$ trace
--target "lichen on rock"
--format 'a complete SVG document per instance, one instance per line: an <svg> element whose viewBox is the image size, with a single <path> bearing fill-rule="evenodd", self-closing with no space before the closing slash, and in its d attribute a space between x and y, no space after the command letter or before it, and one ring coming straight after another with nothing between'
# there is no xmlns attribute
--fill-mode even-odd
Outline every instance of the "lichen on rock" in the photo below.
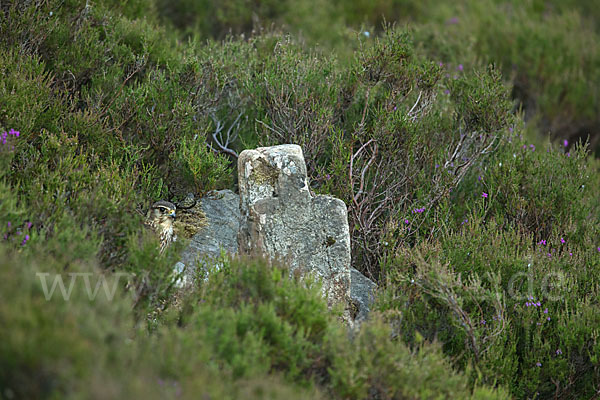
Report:
<svg viewBox="0 0 600 400"><path fill-rule="evenodd" d="M284 261L289 265L292 272L309 273L315 274L322 280L324 293L330 304L342 302L346 305L350 294L350 241L346 206L343 201L330 196L312 196L308 188L306 167L301 148L296 145L282 145L242 151L238 159L241 219L239 238L240 252L248 254L254 254Z"/></svg>

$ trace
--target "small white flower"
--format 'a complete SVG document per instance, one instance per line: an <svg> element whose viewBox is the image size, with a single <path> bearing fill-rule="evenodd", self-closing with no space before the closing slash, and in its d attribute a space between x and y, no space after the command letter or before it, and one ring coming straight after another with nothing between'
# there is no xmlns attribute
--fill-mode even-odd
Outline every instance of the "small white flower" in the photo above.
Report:
<svg viewBox="0 0 600 400"><path fill-rule="evenodd" d="M370 37L370 32L369 31L365 31L364 33L363 31L364 36L366 37Z"/></svg>
<svg viewBox="0 0 600 400"><path fill-rule="evenodd" d="M502 165L501 161L499 164L499 167L503 166Z"/></svg>
<svg viewBox="0 0 600 400"><path fill-rule="evenodd" d="M53 12L51 10L49 13L49 16L53 16Z"/></svg>
<svg viewBox="0 0 600 400"><path fill-rule="evenodd" d="M414 279L411 279L411 283L415 284L414 283Z"/></svg>

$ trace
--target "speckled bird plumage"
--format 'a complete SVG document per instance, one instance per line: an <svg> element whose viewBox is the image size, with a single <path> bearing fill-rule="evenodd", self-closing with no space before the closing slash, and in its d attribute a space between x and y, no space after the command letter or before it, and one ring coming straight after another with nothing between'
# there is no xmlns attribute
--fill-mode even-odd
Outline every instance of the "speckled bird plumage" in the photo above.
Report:
<svg viewBox="0 0 600 400"><path fill-rule="evenodd" d="M162 253L174 239L174 234L173 225L176 214L176 207L173 203L162 200L153 204L147 212L145 224L155 232L160 241L160 252Z"/></svg>

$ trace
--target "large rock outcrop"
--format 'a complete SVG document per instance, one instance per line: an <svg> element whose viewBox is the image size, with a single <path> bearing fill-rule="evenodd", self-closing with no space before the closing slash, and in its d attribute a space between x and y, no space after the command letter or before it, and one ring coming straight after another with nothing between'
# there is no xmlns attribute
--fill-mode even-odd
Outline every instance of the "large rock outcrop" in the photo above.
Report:
<svg viewBox="0 0 600 400"><path fill-rule="evenodd" d="M239 176L240 196L228 190L213 192L199 201L199 206L206 217L206 224L191 240L174 271L184 274L178 282L181 286L190 284L199 271L201 276L206 270L205 265L213 263L223 252L233 255L240 253L261 255L273 259L280 259L292 268L292 272L311 273L322 279L324 293L330 304L340 302L346 305L353 303L351 314L357 322L366 318L373 300L376 284L350 266L350 242L346 206L342 201L329 196L312 196L309 191L304 160L300 147L294 144L243 151L239 158Z"/></svg>
<svg viewBox="0 0 600 400"><path fill-rule="evenodd" d="M240 252L248 254L259 254L272 259L278 259L289 265L293 273L311 273L322 279L324 292L329 304L341 302L346 304L350 297L350 240L346 206L344 202L334 197L321 195L313 196L309 190L305 163L301 148L296 145L281 145L242 151L238 159L238 168L241 220L239 235Z"/></svg>

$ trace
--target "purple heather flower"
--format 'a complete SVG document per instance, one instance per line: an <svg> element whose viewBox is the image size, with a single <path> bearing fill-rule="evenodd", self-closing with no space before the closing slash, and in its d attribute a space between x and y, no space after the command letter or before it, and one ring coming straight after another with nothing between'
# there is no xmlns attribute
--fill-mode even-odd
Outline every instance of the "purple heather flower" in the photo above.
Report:
<svg viewBox="0 0 600 400"><path fill-rule="evenodd" d="M548 308L545 308L543 312L545 313L543 314L548 314Z"/></svg>
<svg viewBox="0 0 600 400"><path fill-rule="evenodd" d="M404 222L405 224L409 224L409 220L407 219L405 219Z"/></svg>
<svg viewBox="0 0 600 400"><path fill-rule="evenodd" d="M397 106L394 106L394 109L392 110L396 111L397 110Z"/></svg>
<svg viewBox="0 0 600 400"><path fill-rule="evenodd" d="M10 220L7 224L8 228L12 227L11 226L11 224Z"/></svg>
<svg viewBox="0 0 600 400"><path fill-rule="evenodd" d="M443 65L443 62L439 62L439 67L443 67L444 63Z"/></svg>
<svg viewBox="0 0 600 400"><path fill-rule="evenodd" d="M542 306L541 305L541 302L538 301L535 305L538 307Z"/></svg>
<svg viewBox="0 0 600 400"><path fill-rule="evenodd" d="M462 221L461 225L462 225L468 222L468 219L464 219L466 220Z"/></svg>
<svg viewBox="0 0 600 400"><path fill-rule="evenodd" d="M458 24L459 20L457 17L453 17L446 21L447 26L448 25L451 25Z"/></svg>
<svg viewBox="0 0 600 400"><path fill-rule="evenodd" d="M536 323L537 326L541 326L541 323L537 322L539 323Z"/></svg>
<svg viewBox="0 0 600 400"><path fill-rule="evenodd" d="M447 95L451 94L450 93L450 90L448 89L447 89L443 92Z"/></svg>
<svg viewBox="0 0 600 400"><path fill-rule="evenodd" d="M597 249L600 253L600 246L598 246Z"/></svg>
<svg viewBox="0 0 600 400"><path fill-rule="evenodd" d="M557 355L562 355L562 353L561 349L557 349L556 352Z"/></svg>
<svg viewBox="0 0 600 400"><path fill-rule="evenodd" d="M28 222L26 223L27 229L30 229L32 227L32 223L30 222Z"/></svg>
<svg viewBox="0 0 600 400"><path fill-rule="evenodd" d="M535 145L531 144L529 147L533 150L531 151L535 151Z"/></svg>
<svg viewBox="0 0 600 400"><path fill-rule="evenodd" d="M565 242L564 237L563 239L561 236L560 241L562 244L566 243L566 240Z"/></svg>
<svg viewBox="0 0 600 400"><path fill-rule="evenodd" d="M547 320L550 321L551 319L551 317L547 317Z"/></svg>
<svg viewBox="0 0 600 400"><path fill-rule="evenodd" d="M569 252L569 255L572 256L574 254L571 252Z"/></svg>
<svg viewBox="0 0 600 400"><path fill-rule="evenodd" d="M487 321L483 320L482 319L481 324L485 325L487 323L485 322Z"/></svg>
<svg viewBox="0 0 600 400"><path fill-rule="evenodd" d="M542 365L539 361L538 363L537 361L536 366L541 367Z"/></svg>
<svg viewBox="0 0 600 400"><path fill-rule="evenodd" d="M509 127L509 132L513 133L511 132L513 132L513 128L511 127Z"/></svg>
<svg viewBox="0 0 600 400"><path fill-rule="evenodd" d="M563 140L563 146L566 147L568 146L568 140L564 139L566 140Z"/></svg>
<svg viewBox="0 0 600 400"><path fill-rule="evenodd" d="M538 244L544 245L544 247L547 243L546 240L544 240L542 239Z"/></svg>
<svg viewBox="0 0 600 400"><path fill-rule="evenodd" d="M439 168L439 164L435 164L435 167L436 169Z"/></svg>
<svg viewBox="0 0 600 400"><path fill-rule="evenodd" d="M527 302L525 303L526 307L528 307L532 304L528 302Z"/></svg>
<svg viewBox="0 0 600 400"><path fill-rule="evenodd" d="M459 64L457 68L457 70L462 71L464 70L463 64Z"/></svg>
<svg viewBox="0 0 600 400"><path fill-rule="evenodd" d="M486 192L482 192L482 197L484 198L488 198L488 194Z"/></svg>
<svg viewBox="0 0 600 400"><path fill-rule="evenodd" d="M478 176L478 181L481 181L482 180L482 176Z"/></svg>

